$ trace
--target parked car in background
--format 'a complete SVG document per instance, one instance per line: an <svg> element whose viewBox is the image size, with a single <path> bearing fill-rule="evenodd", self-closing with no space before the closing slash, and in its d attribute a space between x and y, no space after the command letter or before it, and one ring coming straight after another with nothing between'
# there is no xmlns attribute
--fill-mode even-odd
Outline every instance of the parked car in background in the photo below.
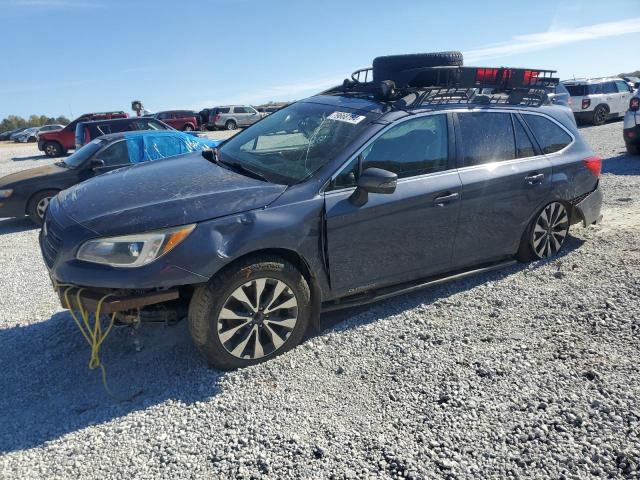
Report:
<svg viewBox="0 0 640 480"><path fill-rule="evenodd" d="M50 157L58 157L66 154L70 150L75 148L75 132L77 123L83 121L99 120L117 118L127 118L128 114L123 111L113 111L111 112L104 112L83 114L71 122L61 130L57 131L47 132L40 134L38 141L38 149Z"/></svg>
<svg viewBox="0 0 640 480"><path fill-rule="evenodd" d="M636 155L640 154L640 90L638 90L629 102L629 107L625 114L623 128L623 136L628 154Z"/></svg>
<svg viewBox="0 0 640 480"><path fill-rule="evenodd" d="M548 95L550 100L554 104L564 106L570 108L573 102L571 98L571 95L564 85L560 83L554 87L554 92Z"/></svg>
<svg viewBox="0 0 640 480"><path fill-rule="evenodd" d="M602 125L609 119L623 116L628 107L629 100L633 94L631 87L621 78L605 78L570 80L562 82L571 95L572 103L571 107L577 121L597 125Z"/></svg>
<svg viewBox="0 0 640 480"><path fill-rule="evenodd" d="M164 111L153 114L152 117L165 123L177 130L186 131L194 131L200 129L200 115L194 111L184 110L174 110L170 111Z"/></svg>
<svg viewBox="0 0 640 480"><path fill-rule="evenodd" d="M10 140L10 137L14 134L24 130L29 127L22 127L24 128L19 128L6 131L0 133L0 141L3 141Z"/></svg>
<svg viewBox="0 0 640 480"><path fill-rule="evenodd" d="M37 142L37 137L38 127L31 127L26 129L19 133L12 135L11 138L14 142L24 143L33 142Z"/></svg>
<svg viewBox="0 0 640 480"><path fill-rule="evenodd" d="M93 140L103 135L128 131L157 130L173 130L173 128L161 121L154 118L146 117L131 117L126 118L103 120L99 120L84 122L78 122L76 126L75 139L75 148L78 149Z"/></svg>
<svg viewBox="0 0 640 480"><path fill-rule="evenodd" d="M24 128L20 128L13 131L9 137L9 140L14 141L15 141L15 139L25 131L34 127L22 127Z"/></svg>
<svg viewBox="0 0 640 480"><path fill-rule="evenodd" d="M105 302L112 305L126 298L128 307L117 317L132 322L143 312L173 312L176 319L187 315L192 338L211 366L228 370L265 361L299 344L309 326L318 326L320 311L359 305L515 262L552 257L561 251L571 225L582 221L586 227L599 218L602 196L599 186L600 163L564 109L547 103L547 95L531 91L525 78L554 72L517 69L465 69L466 83L457 82L461 94L444 98L438 93L458 71L463 56L456 52L375 58L372 78L394 81L397 87L349 82L284 108L225 141L216 151L187 155L178 162L157 162L96 178L90 185L70 188L52 200L40 238L43 259L54 282L78 286L69 293L80 299L115 295ZM487 70L495 71L493 87L514 84L497 99L475 94L476 78L487 78ZM427 79L439 64L445 81L437 85L426 83L418 93L418 61L423 61ZM392 65L402 65L407 69L395 74Z"/></svg>
<svg viewBox="0 0 640 480"><path fill-rule="evenodd" d="M637 90L640 86L640 78L636 76L623 76L622 79L630 86L635 90Z"/></svg>
<svg viewBox="0 0 640 480"><path fill-rule="evenodd" d="M76 184L106 172L144 162L166 158L217 146L221 142L204 138L199 138L174 130L154 131L145 131L114 133L102 136L85 145L63 161L54 164L26 170L11 174L0 179L0 218L29 216L34 223L40 226L51 198L59 192ZM105 191L101 193L108 196L114 193Z"/></svg>
<svg viewBox="0 0 640 480"><path fill-rule="evenodd" d="M234 130L240 127L246 127L251 125L261 119L262 116L254 107L245 105L232 105L230 106L220 106L215 108L215 116L213 120L213 124L214 128L223 128L227 130Z"/></svg>
<svg viewBox="0 0 640 480"><path fill-rule="evenodd" d="M39 140L39 134L46 132L54 131L58 131L64 128L64 125L56 124L52 124L39 127L32 127L22 131L14 137L14 141L18 142L27 143L33 143Z"/></svg>

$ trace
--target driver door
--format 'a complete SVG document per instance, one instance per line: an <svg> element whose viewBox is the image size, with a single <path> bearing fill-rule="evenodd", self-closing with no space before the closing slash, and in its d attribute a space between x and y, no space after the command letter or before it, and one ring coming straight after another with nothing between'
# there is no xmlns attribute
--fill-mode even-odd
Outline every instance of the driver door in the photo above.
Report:
<svg viewBox="0 0 640 480"><path fill-rule="evenodd" d="M461 182L453 163L449 138L450 120L446 114L432 114L406 120L389 128L367 145L353 161L337 174L325 195L328 261L332 288L338 296L347 295L377 287L425 277L449 269L457 228L461 190ZM371 167L381 168L398 174L397 190L391 194L368 194L368 202L359 207L350 201L360 172Z"/></svg>
<svg viewBox="0 0 640 480"><path fill-rule="evenodd" d="M130 165L129 153L126 140L122 139L112 143L95 154L89 161L95 160L95 159L104 161L104 166L94 168L87 170L89 172L89 176L99 175L115 169Z"/></svg>

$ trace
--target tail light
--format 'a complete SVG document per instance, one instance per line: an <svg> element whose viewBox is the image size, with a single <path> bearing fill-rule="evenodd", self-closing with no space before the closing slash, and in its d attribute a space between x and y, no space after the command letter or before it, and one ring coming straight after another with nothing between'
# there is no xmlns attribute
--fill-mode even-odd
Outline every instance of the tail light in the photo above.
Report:
<svg viewBox="0 0 640 480"><path fill-rule="evenodd" d="M640 98L638 97L632 97L629 104L629 109L634 112L639 110L640 108Z"/></svg>
<svg viewBox="0 0 640 480"><path fill-rule="evenodd" d="M590 107L591 102L589 98L583 98L582 101L582 109L586 109Z"/></svg>
<svg viewBox="0 0 640 480"><path fill-rule="evenodd" d="M583 160L585 167L597 178L599 177L601 172L602 162L601 158L597 156L592 156Z"/></svg>
<svg viewBox="0 0 640 480"><path fill-rule="evenodd" d="M218 112L215 117L214 121L216 121L220 120L221 116L220 112L219 114Z"/></svg>

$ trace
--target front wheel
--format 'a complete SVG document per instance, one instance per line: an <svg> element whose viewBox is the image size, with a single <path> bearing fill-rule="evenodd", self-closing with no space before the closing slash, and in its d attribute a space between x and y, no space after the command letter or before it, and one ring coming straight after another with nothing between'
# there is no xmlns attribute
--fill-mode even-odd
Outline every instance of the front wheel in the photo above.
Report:
<svg viewBox="0 0 640 480"><path fill-rule="evenodd" d="M244 367L265 361L290 349L300 343L310 323L312 313L310 289L304 277L296 267L281 258L273 256L257 256L223 270L208 285L200 287L195 291L190 303L188 316L190 332L195 344L204 355L210 366L225 370Z"/></svg>
<svg viewBox="0 0 640 480"><path fill-rule="evenodd" d="M519 250L517 254L518 259L522 261L529 261L547 258L556 255L561 249L564 244L569 230L570 222L569 213L563 203L559 202L552 202L543 208L533 220L523 236Z"/></svg>
<svg viewBox="0 0 640 480"><path fill-rule="evenodd" d="M27 213L31 220L38 226L41 227L44 221L44 216L51 200L59 192L56 190L46 190L34 194L29 201L27 207Z"/></svg>

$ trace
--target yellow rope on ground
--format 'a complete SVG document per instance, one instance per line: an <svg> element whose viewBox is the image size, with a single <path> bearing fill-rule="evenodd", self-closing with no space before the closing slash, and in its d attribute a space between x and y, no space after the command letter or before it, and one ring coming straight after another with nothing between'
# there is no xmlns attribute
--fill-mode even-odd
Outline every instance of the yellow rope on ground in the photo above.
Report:
<svg viewBox="0 0 640 480"><path fill-rule="evenodd" d="M103 296L98 302L94 316L94 322L91 326L91 314L84 306L81 299L81 294L84 289L68 284L53 284L57 288L65 287L64 294L65 306L69 311L72 317L91 349L90 359L88 365L90 370L101 369L103 387L109 396L118 401L128 401L141 392L138 392L127 398L122 398L115 395L108 386L106 378L106 370L100 359L99 352L102 344L109 334L115 322L116 312L111 315L107 329L103 333L102 323L100 319L100 311L105 300L114 295L110 293ZM78 289L76 296L76 301L78 309L82 322L78 318L69 300L69 293L74 288Z"/></svg>

